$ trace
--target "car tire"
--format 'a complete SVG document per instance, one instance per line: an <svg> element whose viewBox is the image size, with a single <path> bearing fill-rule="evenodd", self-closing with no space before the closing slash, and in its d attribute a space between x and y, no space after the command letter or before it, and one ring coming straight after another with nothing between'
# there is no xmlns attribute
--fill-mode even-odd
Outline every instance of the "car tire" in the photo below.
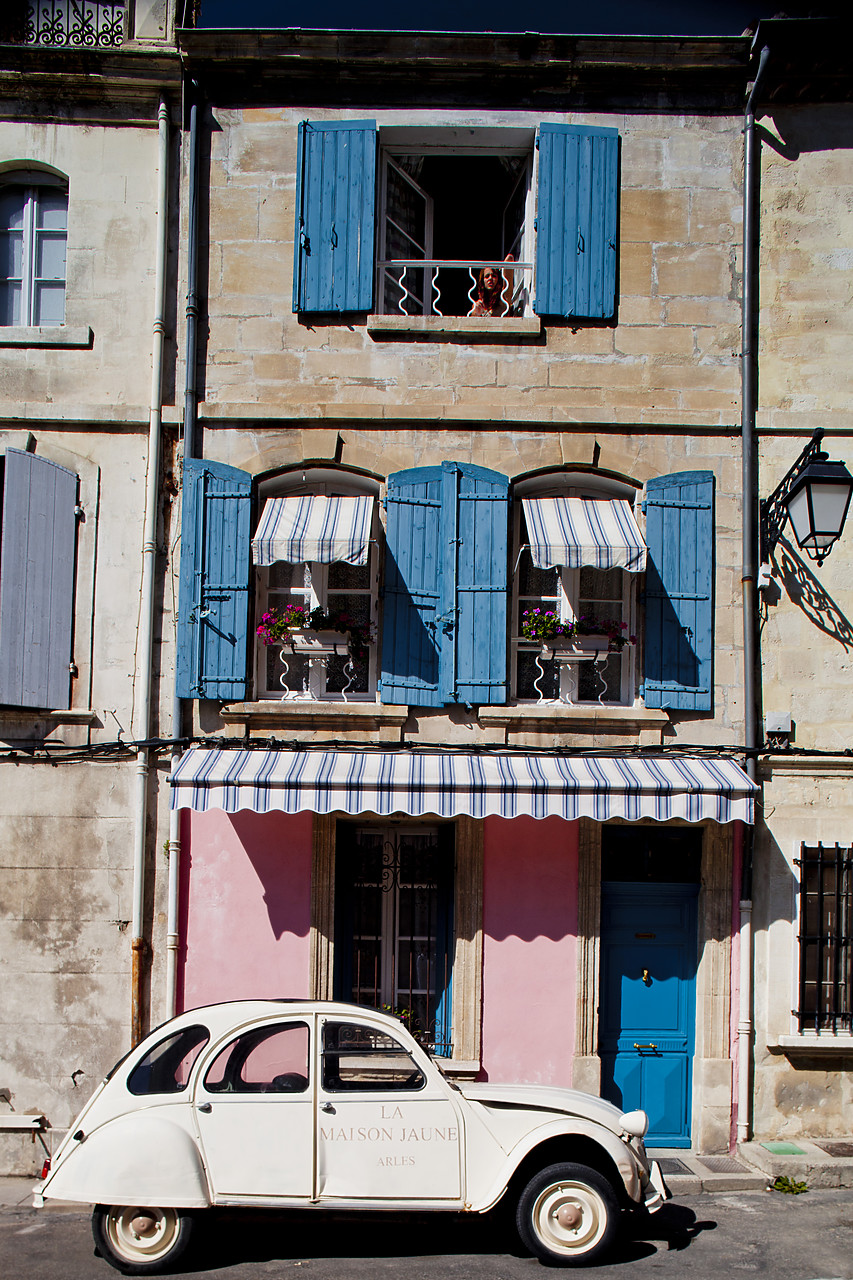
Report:
<svg viewBox="0 0 853 1280"><path fill-rule="evenodd" d="M523 1244L539 1258L566 1266L591 1264L605 1254L612 1244L617 1230L620 1211L612 1186L603 1175L583 1165L564 1163L545 1168L532 1177L520 1195L516 1215L516 1226Z"/></svg>
<svg viewBox="0 0 853 1280"><path fill-rule="evenodd" d="M117 1270L128 1275L153 1275L174 1270L176 1263L184 1254L190 1242L194 1223L192 1216L184 1209L143 1206L120 1206L98 1205L93 1212L92 1227L96 1247L104 1259Z"/></svg>

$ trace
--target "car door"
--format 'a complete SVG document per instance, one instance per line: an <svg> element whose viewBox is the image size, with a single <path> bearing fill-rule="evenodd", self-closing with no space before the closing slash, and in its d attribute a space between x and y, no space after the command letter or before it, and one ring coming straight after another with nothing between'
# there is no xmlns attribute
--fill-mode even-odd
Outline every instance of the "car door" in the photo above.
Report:
<svg viewBox="0 0 853 1280"><path fill-rule="evenodd" d="M313 1139L313 1110L311 1076L311 1028L306 1020L289 1019L255 1025L234 1036L200 1071L194 1099L196 1119L214 1200L242 1197L293 1197L309 1199L312 1193Z"/></svg>
<svg viewBox="0 0 853 1280"><path fill-rule="evenodd" d="M317 1134L317 1195L320 1200L367 1200L458 1201L462 1194L463 1129L461 1115L450 1087L441 1077L437 1068L421 1068L404 1046L383 1030L361 1022L332 1018L320 1020Z"/></svg>

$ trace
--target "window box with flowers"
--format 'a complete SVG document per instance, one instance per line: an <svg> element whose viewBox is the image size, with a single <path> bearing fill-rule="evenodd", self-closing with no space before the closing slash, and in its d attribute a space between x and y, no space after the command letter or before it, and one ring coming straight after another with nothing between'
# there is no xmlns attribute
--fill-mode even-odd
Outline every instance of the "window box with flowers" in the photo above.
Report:
<svg viewBox="0 0 853 1280"><path fill-rule="evenodd" d="M283 669L280 679L284 698L289 695L288 679L290 666L289 658L293 655L304 655L309 662L327 663L331 656L347 657L343 672L346 682L341 690L341 696L346 702L348 692L356 678L356 663L364 663L373 640L371 626L360 624L345 611L316 608L310 610L300 604L288 604L281 607L272 607L263 613L256 634L266 647L279 647L279 658Z"/></svg>
<svg viewBox="0 0 853 1280"><path fill-rule="evenodd" d="M555 611L536 608L523 611L521 619L521 634L525 640L539 643L539 652L534 655L538 675L533 684L541 703L548 696L542 688L542 682L546 675L546 668L542 663L567 664L586 662L601 663L610 654L621 654L625 646L636 644L636 636L627 634L627 624L616 618L598 616L588 613L569 619L561 619Z"/></svg>

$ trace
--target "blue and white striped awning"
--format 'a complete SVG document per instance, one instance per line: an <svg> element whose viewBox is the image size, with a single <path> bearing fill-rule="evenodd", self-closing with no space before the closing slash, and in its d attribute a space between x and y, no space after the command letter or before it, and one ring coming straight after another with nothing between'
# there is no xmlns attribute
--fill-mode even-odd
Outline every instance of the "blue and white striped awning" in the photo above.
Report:
<svg viewBox="0 0 853 1280"><path fill-rule="evenodd" d="M293 563L314 562L324 563L343 562L355 565L367 564L374 498L368 495L351 496L303 495L267 499L252 544L253 561L257 565L262 566L284 561Z"/></svg>
<svg viewBox="0 0 853 1280"><path fill-rule="evenodd" d="M449 752L213 749L197 747L185 752L172 775L172 808L207 809L359 814L363 813L483 817L493 815L509 818L517 816L638 820L642 818L753 822L754 785L738 765L727 758L590 756L566 758L551 755Z"/></svg>
<svg viewBox="0 0 853 1280"><path fill-rule="evenodd" d="M646 548L629 503L623 499L593 499L570 497L522 498L532 561L535 567L545 569L561 566L577 568L585 566L601 569L620 568L633 573L643 572L646 567Z"/></svg>

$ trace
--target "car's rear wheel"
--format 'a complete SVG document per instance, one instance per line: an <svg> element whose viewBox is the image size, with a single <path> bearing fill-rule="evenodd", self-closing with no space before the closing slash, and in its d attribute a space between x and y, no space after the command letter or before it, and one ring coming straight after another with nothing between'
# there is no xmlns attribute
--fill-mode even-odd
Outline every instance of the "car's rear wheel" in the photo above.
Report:
<svg viewBox="0 0 853 1280"><path fill-rule="evenodd" d="M619 1207L610 1183L598 1172L585 1166L567 1163L553 1165L537 1173L529 1182L519 1197L516 1218L517 1229L524 1245L540 1258L566 1265L588 1265L602 1256L612 1244L618 1225Z"/></svg>
<svg viewBox="0 0 853 1280"><path fill-rule="evenodd" d="M173 1270L189 1244L194 1220L185 1210L150 1206L111 1206L97 1205L93 1214L92 1226L95 1243L101 1254L108 1263L125 1274L151 1275Z"/></svg>

